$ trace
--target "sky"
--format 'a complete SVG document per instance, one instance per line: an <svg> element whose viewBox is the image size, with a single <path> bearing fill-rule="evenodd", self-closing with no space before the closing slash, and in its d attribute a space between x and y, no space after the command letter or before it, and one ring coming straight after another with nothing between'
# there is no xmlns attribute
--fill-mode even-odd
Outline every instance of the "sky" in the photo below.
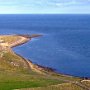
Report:
<svg viewBox="0 0 90 90"><path fill-rule="evenodd" d="M0 0L0 14L90 14L90 0Z"/></svg>

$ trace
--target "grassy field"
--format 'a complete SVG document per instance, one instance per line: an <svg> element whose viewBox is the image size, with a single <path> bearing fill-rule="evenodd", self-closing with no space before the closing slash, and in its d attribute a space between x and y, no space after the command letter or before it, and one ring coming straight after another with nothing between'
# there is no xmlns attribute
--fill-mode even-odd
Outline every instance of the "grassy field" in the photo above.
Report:
<svg viewBox="0 0 90 90"><path fill-rule="evenodd" d="M0 90L10 90L22 88L38 87L46 86L56 84L63 83L63 81L60 81L47 78L41 75L39 75L33 72L28 74L24 74L20 72L21 73L17 72L1 72L0 75Z"/></svg>

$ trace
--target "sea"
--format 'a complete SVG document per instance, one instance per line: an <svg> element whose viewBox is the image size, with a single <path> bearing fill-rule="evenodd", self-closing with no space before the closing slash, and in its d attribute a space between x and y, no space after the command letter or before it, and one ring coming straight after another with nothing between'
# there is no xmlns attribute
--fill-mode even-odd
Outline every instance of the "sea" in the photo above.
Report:
<svg viewBox="0 0 90 90"><path fill-rule="evenodd" d="M30 41L27 43L20 46L18 46L12 49L17 53L27 59L32 61L33 63L41 65L47 67L53 68L56 72L68 75L76 76L81 77L90 77L90 15L74 14L60 14L62 15L56 14L48 14L41 14L43 15L37 14L29 14L25 15L15 14L17 15L11 14L4 15L2 13L0 16L0 34L40 34L44 36L34 38Z"/></svg>

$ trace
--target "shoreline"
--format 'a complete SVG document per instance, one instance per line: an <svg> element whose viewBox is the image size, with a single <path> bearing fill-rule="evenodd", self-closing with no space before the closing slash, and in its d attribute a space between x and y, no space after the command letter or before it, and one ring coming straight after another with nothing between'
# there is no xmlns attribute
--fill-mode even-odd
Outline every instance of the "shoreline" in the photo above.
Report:
<svg viewBox="0 0 90 90"><path fill-rule="evenodd" d="M37 64L34 63L30 60L26 59L22 56L13 51L12 48L16 47L20 45L24 45L23 44L28 42L29 41L33 38L38 37L43 35L36 34L32 35L22 35L24 34L20 35L22 34L19 34L15 35L0 35L1 36L17 36L15 37L20 36L21 38L21 40L20 41L16 41L12 46L11 44L9 49L11 49L12 53L14 53L22 58L24 58L22 59L26 61L24 62L28 63L28 65L33 71L43 74L47 73L45 74L49 73L50 74L60 75L68 77L72 77L84 79L87 78L85 79L89 79L89 77L83 77L75 76L67 74L56 72L53 68L47 67Z"/></svg>
<svg viewBox="0 0 90 90"><path fill-rule="evenodd" d="M50 73L64 76L73 77L75 76L68 75L61 73L56 72L53 68L49 67L47 67L37 64L34 63L30 60L26 59L22 56L16 53L12 50L13 52L14 53L19 56L25 60L26 60L26 61L33 70L40 73L45 74L46 73ZM13 48L18 46L21 45L23 45L25 43L26 43L32 39L33 38L39 37L40 36L44 36L42 35L37 34L29 35L19 34L17 35L13 35L16 36L20 36L25 38L26 39L22 41L22 42L14 44L14 45L9 48Z"/></svg>
<svg viewBox="0 0 90 90"><path fill-rule="evenodd" d="M44 71L52 72L56 73L55 70L49 67L46 67L38 64L34 64L31 60L26 59L22 56L18 54L12 50L15 54L19 56L28 63L31 68L33 68L33 70L38 71L36 69L40 70L40 72L43 72L41 70L46 70ZM20 34L14 36L20 36L25 38L27 40L22 41L21 43L17 43L16 45L10 47L12 48L16 47L20 45L24 45L23 44L28 42L29 41L33 38L38 37L43 35L33 34L35 35L20 35L22 34L18 35Z"/></svg>

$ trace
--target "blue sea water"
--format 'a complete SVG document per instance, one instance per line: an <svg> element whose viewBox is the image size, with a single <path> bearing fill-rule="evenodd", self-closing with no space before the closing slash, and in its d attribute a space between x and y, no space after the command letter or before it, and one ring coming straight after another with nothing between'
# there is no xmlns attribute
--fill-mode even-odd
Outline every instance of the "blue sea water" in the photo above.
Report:
<svg viewBox="0 0 90 90"><path fill-rule="evenodd" d="M57 72L71 75L75 76L84 77L90 77L90 15L0 15L0 34L43 34L43 36L35 39L33 39L29 42L23 45L13 48L14 51L24 57L38 64L49 67L54 68Z"/></svg>

